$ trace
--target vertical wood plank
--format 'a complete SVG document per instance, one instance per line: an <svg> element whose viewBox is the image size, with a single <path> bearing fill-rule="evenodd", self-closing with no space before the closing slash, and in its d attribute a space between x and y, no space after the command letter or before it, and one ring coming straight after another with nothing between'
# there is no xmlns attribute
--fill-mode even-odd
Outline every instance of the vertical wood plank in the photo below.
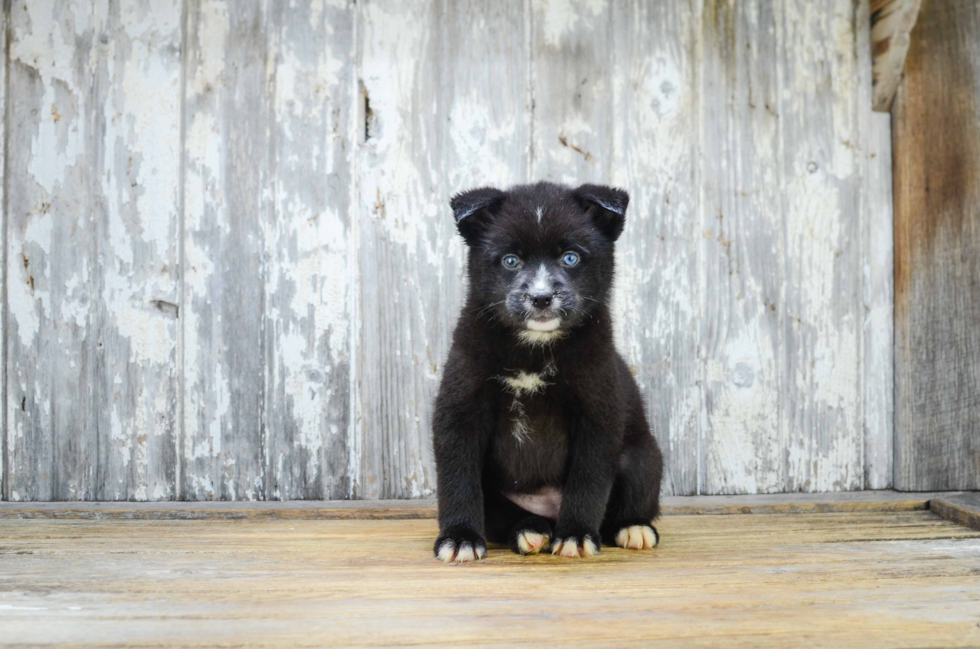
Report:
<svg viewBox="0 0 980 649"><path fill-rule="evenodd" d="M677 495L696 494L697 485L700 397L698 351L699 279L698 261L699 167L697 144L699 120L698 82L699 72L700 2L648 2L613 3L609 8L613 19L609 75L612 137L597 154L611 158L610 176L598 180L626 188L631 196L626 229L618 244L615 313L619 349L633 369L646 401L651 428L664 452L666 468L663 493ZM562 105L568 96L537 99L536 106Z"/></svg>
<svg viewBox="0 0 980 649"><path fill-rule="evenodd" d="M779 4L764 1L730 2L720 0L706 2L703 17L703 37L701 120L701 159L702 205L700 217L702 296L700 347L702 358L702 411L700 492L709 494L778 492L785 489L786 436L780 424L782 373L782 313L778 307L783 280L781 262L784 242L780 190L783 181L779 141L780 100L778 70L779 48L775 31Z"/></svg>
<svg viewBox="0 0 980 649"><path fill-rule="evenodd" d="M855 25L856 4L851 0L818 3L795 0L784 2L777 26L781 95L779 99L783 209L785 229L783 289L775 309L782 314L783 346L782 427L788 444L785 491L833 491L857 489L863 487L863 409L861 389L862 302L861 229L861 174L867 134L860 132L859 93L870 93L870 88L859 88L860 72L855 33L868 25Z"/></svg>
<svg viewBox="0 0 980 649"><path fill-rule="evenodd" d="M980 488L980 207L980 7L975 2L952 0L946 2L924 1L906 58L905 75L893 107L894 204L895 210L895 487L904 490L967 490Z"/></svg>
<svg viewBox="0 0 980 649"><path fill-rule="evenodd" d="M5 172L8 153L6 132L7 114L6 92L7 84L7 72L9 60L7 47L8 3L4 2L0 6L0 51L2 58L0 65L0 148L0 202L0 228L2 228L4 245L0 255L0 263L3 269L3 284L0 308L2 312L0 319L0 338L2 365L0 369L0 392L3 404L2 421L0 428L0 501L9 500L8 462L8 433L6 403L7 387L6 364L7 355L6 324L7 317L6 264L7 248L6 244L7 218L7 205L5 196L6 176Z"/></svg>
<svg viewBox="0 0 980 649"><path fill-rule="evenodd" d="M704 206L702 214L704 291L702 331L703 380L702 485L704 493L843 490L864 485L863 451L861 225L866 213L860 197L866 134L861 132L861 93L870 93L870 80L860 70L856 16L866 4L842 1L827 7L791 0L778 3L707 3L705 9L702 151Z"/></svg>
<svg viewBox="0 0 980 649"><path fill-rule="evenodd" d="M408 10L403 3L386 0L358 3L360 44L359 67L365 103L365 140L358 153L361 305L358 378L360 397L355 463L359 471L352 493L359 498L421 497L434 493L435 477L431 446L430 415L441 369L464 290L463 249L447 204L452 193L484 183L505 186L526 179L525 154L528 137L524 116L527 109L523 11L521 2L419 2Z"/></svg>
<svg viewBox="0 0 980 649"><path fill-rule="evenodd" d="M349 495L347 452L350 356L349 295L356 279L347 276L350 197L350 133L353 9L348 3L316 1L289 8L277 3L191 3L188 16L187 167L185 242L186 282L184 496L191 499L228 498L341 498Z"/></svg>
<svg viewBox="0 0 980 649"><path fill-rule="evenodd" d="M175 371L177 299L177 193L179 130L179 8L169 3L132 5L10 2L10 106L8 110L7 241L8 316L7 417L9 440L11 500L162 499L173 498L176 375Z"/></svg>
<svg viewBox="0 0 980 649"><path fill-rule="evenodd" d="M94 499L98 429L89 408L80 409L72 422L68 395L87 401L94 396L96 368L88 335L93 314L86 290L89 283L76 275L84 268L89 272L95 216L89 189L94 181L85 177L91 168L92 133L88 118L94 111L95 98L89 95L89 57L75 49L79 33L90 44L94 39L90 15L64 14L64 28L54 12L66 7L35 6L33 11L19 3L10 3L10 90L7 194L8 208L7 236L8 366L7 420L10 438L9 495L11 500ZM70 276L80 285L77 298L67 300L65 283ZM55 304L70 315L74 306L79 318L53 319ZM68 225L80 235L73 242L67 241Z"/></svg>
<svg viewBox="0 0 980 649"><path fill-rule="evenodd" d="M892 187L891 115L873 113L870 120L869 147L866 163L868 172L865 187L868 209L862 222L865 249L863 254L864 294L864 350L863 354L865 441L864 460L866 489L887 489L892 487L894 424L894 283Z"/></svg>
<svg viewBox="0 0 980 649"><path fill-rule="evenodd" d="M863 489L886 489L892 487L893 457L893 388L894 384L893 361L893 266L891 175L891 138L890 116L873 113L876 90L873 55L874 25L881 19L879 2L863 0L855 3L856 49L858 64L858 129L865 143L860 152L862 185L859 192L860 211L863 318L860 359L864 438L863 459ZM864 28L870 21L872 30ZM870 95L865 89L871 86Z"/></svg>
<svg viewBox="0 0 980 649"><path fill-rule="evenodd" d="M614 115L613 110L613 47L616 39L611 0L531 0L531 88L533 103L533 121L530 169L532 181L547 180L575 185L588 182L609 184L613 167L612 144Z"/></svg>
<svg viewBox="0 0 980 649"><path fill-rule="evenodd" d="M99 34L99 44L106 47L106 94L103 111L104 125L93 123L96 132L104 127L101 175L101 190L108 224L102 235L96 262L104 267L102 321L95 326L103 333L102 401L89 407L110 412L110 427L99 429L99 499L172 500L175 496L177 375L176 370L178 279L178 213L180 122L180 46L181 8L173 2L151 2L142 4L108 3L105 30L109 43Z"/></svg>
<svg viewBox="0 0 980 649"><path fill-rule="evenodd" d="M271 115L266 47L269 27L265 1L187 0L186 28L185 163L183 255L184 425L182 444L181 497L191 500L261 498L266 492L264 413L267 351L265 327L265 227L275 206L268 188L273 155L270 145Z"/></svg>
<svg viewBox="0 0 980 649"><path fill-rule="evenodd" d="M345 0L313 0L288 7L281 3L270 4L271 33L268 54L273 86L271 131L273 218L264 220L266 308L265 312L267 465L266 499L336 499L349 497L348 452L350 361L349 291L356 290L356 278L348 275L348 238L351 225L351 131L354 6Z"/></svg>

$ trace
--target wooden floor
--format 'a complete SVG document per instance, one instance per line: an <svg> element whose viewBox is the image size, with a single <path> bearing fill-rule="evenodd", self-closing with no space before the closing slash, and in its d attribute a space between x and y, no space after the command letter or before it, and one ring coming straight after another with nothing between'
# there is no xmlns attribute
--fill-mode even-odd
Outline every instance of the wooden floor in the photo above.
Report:
<svg viewBox="0 0 980 649"><path fill-rule="evenodd" d="M0 645L130 646L348 646L365 644L472 645L566 644L632 646L844 646L949 647L980 646L980 533L942 519L930 511L843 513L672 515L661 519L662 547L647 553L608 548L592 560L571 560L545 556L523 558L498 548L476 565L448 566L431 559L430 549L437 528L434 520L84 520L0 519Z"/></svg>

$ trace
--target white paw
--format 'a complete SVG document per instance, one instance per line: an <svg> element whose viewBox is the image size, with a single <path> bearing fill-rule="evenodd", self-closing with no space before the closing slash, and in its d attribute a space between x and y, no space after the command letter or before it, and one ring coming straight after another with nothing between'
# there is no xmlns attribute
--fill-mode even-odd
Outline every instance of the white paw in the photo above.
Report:
<svg viewBox="0 0 980 649"><path fill-rule="evenodd" d="M535 554L539 552L549 540L548 536L529 530L524 530L517 535L517 544L522 554Z"/></svg>
<svg viewBox="0 0 980 649"><path fill-rule="evenodd" d="M643 525L636 525L622 528L616 535L616 543L619 547L631 549L651 549L657 547L658 543L657 535L651 526Z"/></svg>
<svg viewBox="0 0 980 649"><path fill-rule="evenodd" d="M559 539L552 543L551 548L551 554L569 558L588 557L597 554L599 550L597 545L590 538L586 537L583 543L579 544L575 537L569 537L565 539Z"/></svg>
<svg viewBox="0 0 980 649"><path fill-rule="evenodd" d="M473 561L484 558L486 554L486 549L481 546L474 547L470 542L462 542L458 548L452 540L445 540L439 547L437 554L437 558L447 563L463 563Z"/></svg>

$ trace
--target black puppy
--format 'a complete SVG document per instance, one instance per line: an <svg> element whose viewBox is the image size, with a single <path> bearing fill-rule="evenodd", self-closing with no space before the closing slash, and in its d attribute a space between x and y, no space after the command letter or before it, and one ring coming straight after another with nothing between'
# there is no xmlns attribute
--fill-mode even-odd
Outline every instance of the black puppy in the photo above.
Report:
<svg viewBox="0 0 980 649"><path fill-rule="evenodd" d="M648 427L640 392L625 362L615 350L609 305L614 272L614 243L623 230L629 196L622 190L586 184L576 189L544 182L510 189L479 188L458 195L450 201L460 233L468 246L469 291L455 333L436 403L433 425L440 531L434 547L436 557L450 563L485 557L487 540L508 544L515 553L536 553L549 543L552 553L568 557L589 556L599 551L600 542L638 549L656 547L659 538L651 523L659 514L662 455Z"/></svg>

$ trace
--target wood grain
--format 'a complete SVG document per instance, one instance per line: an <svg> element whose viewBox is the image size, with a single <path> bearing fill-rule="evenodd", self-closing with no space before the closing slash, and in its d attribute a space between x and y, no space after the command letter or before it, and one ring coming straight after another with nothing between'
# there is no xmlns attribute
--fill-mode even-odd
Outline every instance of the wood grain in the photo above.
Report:
<svg viewBox="0 0 980 649"><path fill-rule="evenodd" d="M952 522L969 527L975 530L980 530L980 492L945 495L931 499L929 505L930 510L943 518Z"/></svg>
<svg viewBox="0 0 980 649"><path fill-rule="evenodd" d="M872 24L871 43L874 55L873 68L873 106L875 111L889 112L902 76L907 52L910 42L910 34L915 24L923 0L871 0L871 20Z"/></svg>
<svg viewBox="0 0 980 649"><path fill-rule="evenodd" d="M588 182L609 183L613 166L613 127L617 119L613 99L613 84L616 72L613 48L618 36L626 35L615 31L611 0L574 0L548 1L531 1L530 77L533 105L529 180L547 180L575 185Z"/></svg>
<svg viewBox="0 0 980 649"><path fill-rule="evenodd" d="M701 313L702 399L701 489L706 493L849 490L863 487L862 328L861 225L868 210L861 198L866 130L861 130L863 105L859 89L870 82L861 72L857 17L868 5L841 1L828 6L809 3L706 3L704 12L703 95L701 128L703 205L701 220L704 298Z"/></svg>
<svg viewBox="0 0 980 649"><path fill-rule="evenodd" d="M664 494L697 494L699 407L698 319L699 279L698 263L699 163L695 141L699 122L697 85L700 30L698 2L651 3L639 1L612 3L611 66L608 80L613 114L610 142L605 152L612 160L608 177L594 180L628 188L631 196L625 232L617 243L617 275L614 298L617 343L643 391L650 425L664 453L666 469L663 488ZM602 88L588 88L591 93L600 93Z"/></svg>
<svg viewBox="0 0 980 649"><path fill-rule="evenodd" d="M865 158L866 171L863 197L867 205L866 217L863 221L863 247L862 258L864 314L863 329L864 479L864 489L887 489L893 486L894 450L894 289L891 124L891 115L874 113L869 121L868 152Z"/></svg>
<svg viewBox="0 0 980 649"><path fill-rule="evenodd" d="M178 5L116 4L18 3L8 3L10 26L6 196L7 358L6 420L8 439L8 496L11 500L166 499L174 496L177 375L175 369L177 343L180 12Z"/></svg>
<svg viewBox="0 0 980 649"><path fill-rule="evenodd" d="M61 1L8 4L4 136L5 399L1 498L139 500L425 498L435 493L429 415L465 286L464 253L445 202L460 189L544 179L619 184L633 196L619 257L615 302L617 343L642 385L651 424L667 456L666 494L844 490L891 485L891 352L886 133L870 123L869 1L804 2L513 0L500 2L302 0L288 5L268 0L167 0L137 4ZM978 377L968 369L928 380L969 397ZM940 354L973 341L957 329ZM940 408L941 430L966 425ZM980 475L976 450L958 456ZM957 323L977 320L967 304Z"/></svg>
<svg viewBox="0 0 980 649"><path fill-rule="evenodd" d="M861 198L863 161L868 132L862 129L861 71L854 38L860 28L855 21L861 3L839 0L826 4L786 2L777 29L779 44L779 129L783 219L782 284L775 310L780 314L782 331L782 381L780 419L786 442L786 489L792 491L853 490L863 488L862 321L861 222L867 218Z"/></svg>
<svg viewBox="0 0 980 649"><path fill-rule="evenodd" d="M436 499L410 499L406 500L262 501L112 502L39 503L35 502L0 503L0 518L41 518L115 520L181 520L282 518L287 519L345 519L436 518ZM814 494L779 494L716 496L665 496L662 501L662 515L704 515L911 511L928 509L936 500L963 495L958 493L906 493L884 490L880 491L842 492Z"/></svg>
<svg viewBox="0 0 980 649"><path fill-rule="evenodd" d="M350 293L357 290L357 278L348 274L350 251L348 242L352 225L352 152L357 140L353 130L355 89L353 59L354 6L345 0L304 2L294 7L272 2L268 9L270 30L267 48L271 121L271 217L263 222L265 311L263 327L265 351L264 439L266 466L265 499L334 499L350 497L349 457L351 358Z"/></svg>
<svg viewBox="0 0 980 649"><path fill-rule="evenodd" d="M783 184L779 142L778 44L774 37L779 4L764 2L720 2L706 2L703 20L701 131L701 176L703 205L699 215L700 269L703 294L699 317L702 394L700 493L746 493L784 491L788 482L785 463L787 439L780 421L784 380L781 312L777 307L783 283L781 252L784 245L780 189Z"/></svg>
<svg viewBox="0 0 980 649"><path fill-rule="evenodd" d="M6 125L8 121L6 94L7 87L9 58L7 46L8 40L8 12L5 5L0 14L0 50L2 57L0 64L0 226L2 233L3 246L0 252L0 264L3 280L0 296L0 356L3 364L0 368L0 407L3 411L0 415L0 502L9 500L8 466L10 462L7 419L8 415L6 403L7 393L7 377L6 373L7 351L7 323L8 313L6 260L8 251L6 236L7 231L6 170L6 162L9 154Z"/></svg>
<svg viewBox="0 0 980 649"><path fill-rule="evenodd" d="M905 489L980 489L980 275L980 125L980 7L971 1L924 2L906 59L906 73L893 110L895 233L895 487Z"/></svg>
<svg viewBox="0 0 980 649"><path fill-rule="evenodd" d="M528 139L524 19L518 0L488 4L481 2L420 2L407 12L403 2L384 1L359 4L359 72L367 105L366 140L358 150L360 321L356 454L353 495L358 498L416 498L434 494L435 477L429 416L465 287L464 254L447 202L452 194L465 188L488 185L508 186L527 179L525 150Z"/></svg>
<svg viewBox="0 0 980 649"><path fill-rule="evenodd" d="M239 520L364 520L436 519L437 511L433 500L409 500L365 501L214 501L110 503L100 502L74 503L72 507L61 503L6 503L0 507L0 519L39 519L112 521L119 520L165 521L170 520L212 520L216 521ZM889 503L889 510L896 508Z"/></svg>
<svg viewBox="0 0 980 649"><path fill-rule="evenodd" d="M266 51L271 26L264 1L191 0L187 3L184 169L183 283L182 318L183 420L180 497L190 499L252 499L264 497L267 485L265 447L267 430L263 425L267 350L265 330L265 229L274 219L270 127L273 122Z"/></svg>
<svg viewBox="0 0 980 649"><path fill-rule="evenodd" d="M548 556L520 557L504 549L491 549L487 559L472 567L446 566L431 558L432 520L372 521L3 521L0 561L3 570L4 642L15 645L118 646L165 644L172 646L360 646L368 644L487 645L561 643L684 646L945 646L975 646L980 637L976 624L977 562L980 558L980 533L941 519L928 512L748 516L676 516L663 519L661 548L643 553L606 547L594 560L572 561Z"/></svg>
<svg viewBox="0 0 980 649"><path fill-rule="evenodd" d="M348 460L350 361L349 293L357 284L347 280L350 229L353 9L345 2L308 2L294 12L274 3L204 2L188 5L188 64L184 251L186 264L184 338L184 422L182 496L189 499L334 498L349 496Z"/></svg>

